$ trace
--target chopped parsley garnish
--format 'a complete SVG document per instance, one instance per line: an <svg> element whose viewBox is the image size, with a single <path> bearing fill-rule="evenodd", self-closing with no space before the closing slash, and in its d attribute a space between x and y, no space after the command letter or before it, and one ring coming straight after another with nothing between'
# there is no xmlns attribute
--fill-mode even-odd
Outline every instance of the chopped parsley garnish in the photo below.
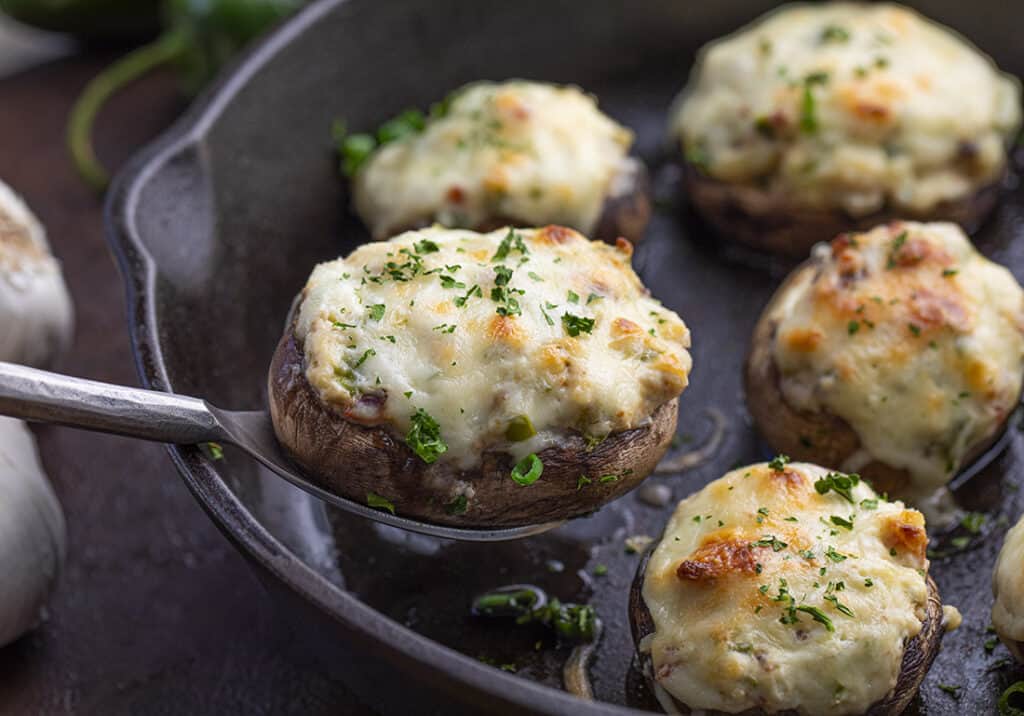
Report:
<svg viewBox="0 0 1024 716"><path fill-rule="evenodd" d="M368 492L366 496L367 505L372 508L389 512L393 515L395 514L395 508L391 501L390 501L384 497L372 492Z"/></svg>
<svg viewBox="0 0 1024 716"><path fill-rule="evenodd" d="M521 255L526 256L529 252L521 235L513 229L509 229L508 234L504 237L491 261L500 261L505 259L512 251L518 251Z"/></svg>
<svg viewBox="0 0 1024 716"><path fill-rule="evenodd" d="M776 472L783 472L786 466L791 460L789 457L783 454L779 454L772 459L768 464L769 468Z"/></svg>
<svg viewBox="0 0 1024 716"><path fill-rule="evenodd" d="M344 124L336 121L333 132L337 149L341 158L341 170L344 175L350 177L356 174L376 148L377 144L372 135L363 133L346 134Z"/></svg>
<svg viewBox="0 0 1024 716"><path fill-rule="evenodd" d="M358 368L370 357L376 355L376 351L371 348L365 351L354 365L353 368Z"/></svg>
<svg viewBox="0 0 1024 716"><path fill-rule="evenodd" d="M439 332L450 334L454 332L457 328L457 324L450 324L442 323L432 329Z"/></svg>
<svg viewBox="0 0 1024 716"><path fill-rule="evenodd" d="M424 239L414 244L414 250L420 254L426 254L440 251L439 246L434 242L428 239Z"/></svg>
<svg viewBox="0 0 1024 716"><path fill-rule="evenodd" d="M539 479L543 471L543 464L537 455L531 453L516 464L511 471L511 477L513 481L522 486L529 486Z"/></svg>
<svg viewBox="0 0 1024 716"><path fill-rule="evenodd" d="M620 479L620 475L611 474L607 474L599 477L599 483L603 483L616 482ZM632 472L631 470L622 474L627 474Z"/></svg>
<svg viewBox="0 0 1024 716"><path fill-rule="evenodd" d="M959 685L951 685L939 683L937 686L939 689L955 698L959 698L959 692L962 687Z"/></svg>
<svg viewBox="0 0 1024 716"><path fill-rule="evenodd" d="M595 566L593 572L594 576L598 576L598 577L607 575L608 571L608 567L603 564L599 564Z"/></svg>
<svg viewBox="0 0 1024 716"><path fill-rule="evenodd" d="M408 109L381 125L377 132L377 142L382 145L422 132L426 125L426 118L422 112L416 109Z"/></svg>
<svg viewBox="0 0 1024 716"><path fill-rule="evenodd" d="M830 490L835 492L852 504L854 501L852 494L852 490L860 481L859 475L855 474L846 474L835 472L830 472L823 478L816 481L814 486L817 492L821 495L827 494Z"/></svg>
<svg viewBox="0 0 1024 716"><path fill-rule="evenodd" d="M823 85L828 83L829 79L829 74L824 71L817 71L808 74L805 78L805 85L810 86L817 84Z"/></svg>
<svg viewBox="0 0 1024 716"><path fill-rule="evenodd" d="M386 308L386 304L375 304L370 306L369 307L369 316L372 321L380 321L384 316Z"/></svg>
<svg viewBox="0 0 1024 716"><path fill-rule="evenodd" d="M818 123L816 113L816 101L810 84L805 84L802 97L800 111L800 128L804 133L811 134L816 133L818 129Z"/></svg>
<svg viewBox="0 0 1024 716"><path fill-rule="evenodd" d="M209 451L211 460L221 460L224 458L224 454L222 446L216 442L209 442L205 445Z"/></svg>
<svg viewBox="0 0 1024 716"><path fill-rule="evenodd" d="M331 324L335 327L343 330L357 327L353 324L351 324L335 321Z"/></svg>
<svg viewBox="0 0 1024 716"><path fill-rule="evenodd" d="M562 317L563 326L570 337L576 337L583 333L591 333L595 323L595 320L591 318L585 318L566 313Z"/></svg>
<svg viewBox="0 0 1024 716"><path fill-rule="evenodd" d="M580 491L583 487L592 483L592 480L586 476L582 474L578 477L576 491Z"/></svg>
<svg viewBox="0 0 1024 716"><path fill-rule="evenodd" d="M752 547L771 547L774 552L778 552L784 550L788 545L787 543L780 540L773 535L767 535L758 540L749 544Z"/></svg>
<svg viewBox="0 0 1024 716"><path fill-rule="evenodd" d="M860 323L854 320L850 320L848 324L847 329L849 335L853 335L859 331L860 327Z"/></svg>
<svg viewBox="0 0 1024 716"><path fill-rule="evenodd" d="M478 297L482 297L482 291L478 285L474 285L462 296L457 297L452 301L456 307L463 307L469 299L475 296Z"/></svg>
<svg viewBox="0 0 1024 716"><path fill-rule="evenodd" d="M950 277L958 274L958 269L945 269L941 272L943 277Z"/></svg>
<svg viewBox="0 0 1024 716"><path fill-rule="evenodd" d="M513 270L503 265L495 266L495 286L506 286L509 284L513 271Z"/></svg>
<svg viewBox="0 0 1024 716"><path fill-rule="evenodd" d="M586 302L586 305L590 305L593 301L602 299L604 297L593 292L588 295Z"/></svg>
<svg viewBox="0 0 1024 716"><path fill-rule="evenodd" d="M853 527L852 514L850 519L846 519L840 516L833 515L829 517L831 522L836 525L852 531Z"/></svg>
<svg viewBox="0 0 1024 716"><path fill-rule="evenodd" d="M909 323L908 328L915 337L920 336L921 332L920 327L913 323Z"/></svg>
<svg viewBox="0 0 1024 716"><path fill-rule="evenodd" d="M899 251L906 241L908 233L907 231L903 231L894 239L891 245L886 267L887 269L892 269L896 267L896 256Z"/></svg>
<svg viewBox="0 0 1024 716"><path fill-rule="evenodd" d="M829 545L824 555L831 561L837 563L847 560L847 556L841 553L836 551L833 546Z"/></svg>
<svg viewBox="0 0 1024 716"><path fill-rule="evenodd" d="M832 620L817 607L804 605L794 607L798 611L810 614L814 621L818 622L824 625L825 629L829 632L834 632L835 630Z"/></svg>
<svg viewBox="0 0 1024 716"><path fill-rule="evenodd" d="M533 271L529 271L527 275L531 279L538 282L542 282L545 280Z"/></svg>
<svg viewBox="0 0 1024 716"><path fill-rule="evenodd" d="M843 27L836 25L827 25L822 31L820 38L822 44L832 42L841 43L849 41L850 37L849 31Z"/></svg>
<svg viewBox="0 0 1024 716"><path fill-rule="evenodd" d="M960 519L960 525L971 534L978 534L987 519L986 514L975 512L969 512Z"/></svg>
<svg viewBox="0 0 1024 716"><path fill-rule="evenodd" d="M824 599L832 604L836 610L843 614L852 618L854 614L850 608L840 602L835 593L844 590L845 586L844 582L840 581L835 583L829 582Z"/></svg>
<svg viewBox="0 0 1024 716"><path fill-rule="evenodd" d="M441 436L440 427L436 420L422 409L417 409L415 413L410 417L411 425L405 439L408 446L425 462L429 464L435 462L440 455L447 451L448 447Z"/></svg>
<svg viewBox="0 0 1024 716"><path fill-rule="evenodd" d="M554 321L545 310L541 305L540 310L548 325L552 326L556 325Z"/></svg>
<svg viewBox="0 0 1024 716"><path fill-rule="evenodd" d="M870 578L865 578L864 582L864 586L868 588L872 587L874 583L872 579Z"/></svg>
<svg viewBox="0 0 1024 716"><path fill-rule="evenodd" d="M873 498L869 499L865 499L861 500L860 505L861 508L871 510L877 509L879 501L880 500Z"/></svg>
<svg viewBox="0 0 1024 716"><path fill-rule="evenodd" d="M459 281L452 276L446 275L438 275L443 288L448 289L461 289L465 288L465 284Z"/></svg>
<svg viewBox="0 0 1024 716"><path fill-rule="evenodd" d="M580 296L571 290L568 290L567 295L567 300L569 303L578 304Z"/></svg>
<svg viewBox="0 0 1024 716"><path fill-rule="evenodd" d="M450 514L465 514L466 510L469 506L469 499L464 495L456 495L451 502L444 505L444 511Z"/></svg>

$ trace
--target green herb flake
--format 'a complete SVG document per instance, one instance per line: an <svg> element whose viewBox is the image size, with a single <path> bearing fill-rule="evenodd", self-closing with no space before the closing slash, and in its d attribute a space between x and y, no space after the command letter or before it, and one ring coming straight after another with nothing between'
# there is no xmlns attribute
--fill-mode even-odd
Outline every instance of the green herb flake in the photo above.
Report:
<svg viewBox="0 0 1024 716"><path fill-rule="evenodd" d="M830 633L836 631L832 621L820 608L812 606L802 605L794 608L798 611L806 613L810 615L814 621L818 622L824 625L825 629Z"/></svg>
<svg viewBox="0 0 1024 716"><path fill-rule="evenodd" d="M543 464L536 454L531 453L516 464L511 471L511 476L512 480L521 486L529 486L536 482L540 477L543 471Z"/></svg>
<svg viewBox="0 0 1024 716"><path fill-rule="evenodd" d="M593 572L594 576L600 577L608 574L608 567L603 564L599 564L595 566Z"/></svg>
<svg viewBox="0 0 1024 716"><path fill-rule="evenodd" d="M968 512L960 519L960 525L971 534L975 535L980 533L983 526L988 517L983 513L975 512Z"/></svg>
<svg viewBox="0 0 1024 716"><path fill-rule="evenodd" d="M907 239L908 233L907 231L903 231L894 239L891 245L886 267L887 271L896 267L897 263L897 255Z"/></svg>
<svg viewBox="0 0 1024 716"><path fill-rule="evenodd" d="M450 515L460 515L466 513L468 506L468 500L465 494L459 494L450 502L446 506L446 512Z"/></svg>
<svg viewBox="0 0 1024 716"><path fill-rule="evenodd" d="M206 446L209 452L211 459L216 461L224 459L223 447L217 442L207 442Z"/></svg>
<svg viewBox="0 0 1024 716"><path fill-rule="evenodd" d="M535 429L530 419L527 415L519 415L512 418L507 425L505 435L506 439L512 442L522 442L529 439L537 434Z"/></svg>
<svg viewBox="0 0 1024 716"><path fill-rule="evenodd" d="M375 304L370 306L369 305L368 314L370 319L374 321L379 321L383 318L386 308L386 304Z"/></svg>
<svg viewBox="0 0 1024 716"><path fill-rule="evenodd" d="M860 505L861 509L872 510L878 509L879 500L875 498L861 500Z"/></svg>
<svg viewBox="0 0 1024 716"><path fill-rule="evenodd" d="M849 41L850 37L850 32L842 26L834 25L827 25L822 31L820 38L821 44L830 43L844 43Z"/></svg>
<svg viewBox="0 0 1024 716"><path fill-rule="evenodd" d="M944 692L950 695L955 699L959 699L960 693L959 693L963 686L957 685L952 685L940 683L936 686Z"/></svg>
<svg viewBox="0 0 1024 716"><path fill-rule="evenodd" d="M767 463L769 468L776 472L783 472L786 466L791 460L787 455L779 454Z"/></svg>
<svg viewBox="0 0 1024 716"><path fill-rule="evenodd" d="M815 134L818 130L818 122L816 114L816 101L810 84L805 84L801 101L800 112L800 120L799 124L801 131L807 134Z"/></svg>
<svg viewBox="0 0 1024 716"><path fill-rule="evenodd" d="M860 323L855 320L851 320L848 324L847 329L849 335L854 335L859 331L860 327Z"/></svg>
<svg viewBox="0 0 1024 716"><path fill-rule="evenodd" d="M571 337L576 337L583 333L591 333L595 324L595 319L576 316L568 313L562 314L562 322L567 334Z"/></svg>
<svg viewBox="0 0 1024 716"><path fill-rule="evenodd" d="M850 519L846 519L840 516L833 515L829 517L831 522L836 525L852 531L854 524L853 525L852 514Z"/></svg>
<svg viewBox="0 0 1024 716"><path fill-rule="evenodd" d="M909 323L908 328L912 334L916 337L920 336L921 332L920 327L913 323Z"/></svg>
<svg viewBox="0 0 1024 716"><path fill-rule="evenodd" d="M440 251L439 246L434 242L428 239L424 239L414 244L414 250L420 254L425 254L434 253Z"/></svg>
<svg viewBox="0 0 1024 716"><path fill-rule="evenodd" d="M368 492L366 495L366 502L369 507L383 511L390 512L393 516L395 513L395 508L392 502L382 496L372 492Z"/></svg>
<svg viewBox="0 0 1024 716"><path fill-rule="evenodd" d="M357 361L352 368L358 368L370 357L376 355L376 351L371 348L365 351Z"/></svg>
<svg viewBox="0 0 1024 716"><path fill-rule="evenodd" d="M422 409L418 409L410 418L411 426L405 438L407 444L425 463L430 464L436 461L439 456L447 451L448 447L442 438L439 423Z"/></svg>
<svg viewBox="0 0 1024 716"><path fill-rule="evenodd" d="M826 495L830 490L839 495L849 502L854 504L854 499L852 495L852 490L860 481L860 476L854 473L846 474L835 472L830 472L824 477L815 482L815 490L821 495Z"/></svg>
<svg viewBox="0 0 1024 716"><path fill-rule="evenodd" d="M521 235L513 229L510 228L508 233L501 242L496 252L492 258L492 262L505 260L511 252L519 252L523 257L527 256L529 252Z"/></svg>
<svg viewBox="0 0 1024 716"><path fill-rule="evenodd" d="M942 277L950 277L954 276L958 274L958 269L944 269L942 272Z"/></svg>
<svg viewBox="0 0 1024 716"><path fill-rule="evenodd" d="M578 491L582 490L583 487L592 483L592 480L586 476L581 474L578 478L576 490Z"/></svg>
<svg viewBox="0 0 1024 716"><path fill-rule="evenodd" d="M789 544L778 539L773 535L766 535L759 540L750 543L750 547L770 547L775 552L783 551Z"/></svg>
<svg viewBox="0 0 1024 716"><path fill-rule="evenodd" d="M841 553L836 551L833 546L829 545L824 555L831 561L837 563L847 560L847 556Z"/></svg>

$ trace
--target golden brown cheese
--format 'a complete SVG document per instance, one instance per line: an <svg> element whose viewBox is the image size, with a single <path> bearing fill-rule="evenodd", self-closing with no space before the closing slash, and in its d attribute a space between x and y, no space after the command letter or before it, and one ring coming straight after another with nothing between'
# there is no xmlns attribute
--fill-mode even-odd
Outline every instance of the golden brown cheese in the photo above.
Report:
<svg viewBox="0 0 1024 716"><path fill-rule="evenodd" d="M946 483L972 448L993 435L1017 403L1024 372L1024 293L1009 271L980 256L960 229L953 224L897 222L861 234L840 236L829 245L818 245L812 257L816 270L805 272L802 280L788 287L773 316L777 323L773 356L780 373L780 388L787 402L796 409L828 412L845 420L859 436L865 454L856 459L873 458L910 472L915 490L925 494Z"/></svg>
<svg viewBox="0 0 1024 716"><path fill-rule="evenodd" d="M958 35L904 7L892 3L831 3L787 5L705 48L673 115L671 129L691 160L716 180L759 186L799 206L843 209L857 217L887 207L925 213L943 202L961 200L1000 177L1006 165L1008 143L1014 139L1020 123L1020 88L1017 80L998 71L992 61Z"/></svg>
<svg viewBox="0 0 1024 716"><path fill-rule="evenodd" d="M859 714L884 697L896 684L906 642L920 632L927 598L924 519L920 513L880 498L862 481L852 487L848 499L832 489L820 494L815 483L830 476L825 469L801 462L781 465L760 464L734 470L679 504L647 566L642 593L655 625L655 634L642 645L650 649L656 683L691 709L715 709L733 713L756 707L770 714L791 709L798 714Z"/></svg>
<svg viewBox="0 0 1024 716"><path fill-rule="evenodd" d="M595 99L575 87L517 80L500 83L477 82L455 91L443 116L429 119L424 131L381 146L354 176L354 206L377 238L385 238L397 231L436 221L450 227L476 227L495 220L525 225L565 224L588 234L596 227L606 195L615 192L615 178L628 167L632 133L599 111Z"/></svg>
<svg viewBox="0 0 1024 716"><path fill-rule="evenodd" d="M1024 661L1024 653L1020 644L1024 644L1024 517L1007 534L995 566L993 577L993 591L995 599L992 611L992 622L1000 638L1008 647L1018 660Z"/></svg>
<svg viewBox="0 0 1024 716"><path fill-rule="evenodd" d="M557 442L570 429L595 437L644 425L659 406L679 395L687 385L690 367L689 332L681 319L650 296L630 266L632 246L624 240L615 246L590 241L571 229L555 226L542 229L500 230L488 234L438 228L408 232L388 241L363 245L346 258L318 265L306 286L295 332L305 347L306 376L321 398L355 422L390 425L404 435L416 410L423 410L438 422L448 450L442 457L466 468L475 465L484 449L504 449L520 457ZM537 434L522 439L528 423Z"/></svg>

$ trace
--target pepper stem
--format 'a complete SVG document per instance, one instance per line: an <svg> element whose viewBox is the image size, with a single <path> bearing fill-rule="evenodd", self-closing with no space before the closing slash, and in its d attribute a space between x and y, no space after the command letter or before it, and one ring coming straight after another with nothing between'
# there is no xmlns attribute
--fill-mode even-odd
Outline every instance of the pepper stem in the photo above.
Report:
<svg viewBox="0 0 1024 716"><path fill-rule="evenodd" d="M169 32L150 43L134 50L118 60L95 76L86 86L77 99L70 113L66 134L66 142L76 170L87 183L98 191L103 191L109 183L109 175L95 154L92 142L92 132L95 120L100 110L109 98L129 84L158 67L178 57L186 47L184 35L179 32Z"/></svg>

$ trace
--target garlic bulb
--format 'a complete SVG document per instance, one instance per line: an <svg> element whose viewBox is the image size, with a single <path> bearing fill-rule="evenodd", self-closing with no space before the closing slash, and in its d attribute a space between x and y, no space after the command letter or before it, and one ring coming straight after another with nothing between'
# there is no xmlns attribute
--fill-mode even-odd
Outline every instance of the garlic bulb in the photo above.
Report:
<svg viewBox="0 0 1024 716"><path fill-rule="evenodd" d="M66 540L65 524L60 505L43 471L33 436L23 422L10 418L0 417L0 574L4 575L0 583L0 646L9 643L33 627L41 618L46 599L59 572L65 556Z"/></svg>
<svg viewBox="0 0 1024 716"><path fill-rule="evenodd" d="M42 616L45 603L63 563L66 547L65 525L61 507L43 471L33 435L22 421L0 417L0 590L0 646L14 640L33 627ZM20 198L0 180L0 361L16 362L39 367L49 366L70 343L72 328L72 306L58 262L50 253L43 227Z"/></svg>
<svg viewBox="0 0 1024 716"><path fill-rule="evenodd" d="M0 360L47 368L70 343L73 323L71 301L64 283L59 263L50 253L43 227L20 198L0 180Z"/></svg>

